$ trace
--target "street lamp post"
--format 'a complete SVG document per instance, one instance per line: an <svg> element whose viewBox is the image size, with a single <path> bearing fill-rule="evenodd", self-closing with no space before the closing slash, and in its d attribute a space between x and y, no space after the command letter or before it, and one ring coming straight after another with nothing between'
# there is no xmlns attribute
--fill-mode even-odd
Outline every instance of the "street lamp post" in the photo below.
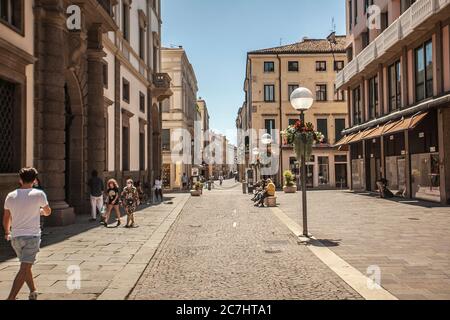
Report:
<svg viewBox="0 0 450 320"><path fill-rule="evenodd" d="M261 138L261 142L266 148L265 153L266 151L266 155L264 156L268 157L269 155L269 145L273 143L272 136L270 134L266 133Z"/></svg>
<svg viewBox="0 0 450 320"><path fill-rule="evenodd" d="M302 126L305 126L305 117L304 112L308 110L312 107L314 100L312 92L306 88L297 88L291 95L291 104L296 110L301 112L300 119ZM305 154L301 154L301 175L302 197L303 225L303 234L305 237L309 237L308 227L307 210L307 201L306 178L307 172L306 163L306 159Z"/></svg>
<svg viewBox="0 0 450 320"><path fill-rule="evenodd" d="M258 148L255 147L253 150L253 154L255 157L255 176L254 178L255 182L254 180L255 183L258 182L258 157L260 153Z"/></svg>

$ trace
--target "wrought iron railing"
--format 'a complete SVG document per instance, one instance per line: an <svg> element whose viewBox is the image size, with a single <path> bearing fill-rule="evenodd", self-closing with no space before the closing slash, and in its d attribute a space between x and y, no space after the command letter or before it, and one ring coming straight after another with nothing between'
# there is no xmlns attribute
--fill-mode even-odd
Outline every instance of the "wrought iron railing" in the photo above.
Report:
<svg viewBox="0 0 450 320"><path fill-rule="evenodd" d="M154 81L155 87L160 88L170 88L171 79L169 75L166 73L158 73L154 75Z"/></svg>

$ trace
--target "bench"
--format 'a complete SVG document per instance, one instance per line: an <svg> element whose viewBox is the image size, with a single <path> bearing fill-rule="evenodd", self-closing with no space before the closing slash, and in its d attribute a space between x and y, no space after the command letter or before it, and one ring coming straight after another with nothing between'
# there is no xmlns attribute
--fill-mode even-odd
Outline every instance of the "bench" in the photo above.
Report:
<svg viewBox="0 0 450 320"><path fill-rule="evenodd" d="M277 197L273 197L275 196L271 197L267 197L264 202L264 205L267 207L276 207L277 205Z"/></svg>

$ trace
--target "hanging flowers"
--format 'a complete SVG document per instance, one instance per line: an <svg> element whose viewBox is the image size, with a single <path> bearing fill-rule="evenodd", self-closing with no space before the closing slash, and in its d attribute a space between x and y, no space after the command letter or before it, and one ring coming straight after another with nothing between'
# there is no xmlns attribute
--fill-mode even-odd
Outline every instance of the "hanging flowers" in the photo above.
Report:
<svg viewBox="0 0 450 320"><path fill-rule="evenodd" d="M289 145L293 145L298 160L300 160L302 155L308 158L312 155L312 148L314 144L318 143L322 143L324 139L324 135L322 133L315 131L312 123L307 123L303 124L299 119L294 125L290 125L286 130L281 133L284 143Z"/></svg>

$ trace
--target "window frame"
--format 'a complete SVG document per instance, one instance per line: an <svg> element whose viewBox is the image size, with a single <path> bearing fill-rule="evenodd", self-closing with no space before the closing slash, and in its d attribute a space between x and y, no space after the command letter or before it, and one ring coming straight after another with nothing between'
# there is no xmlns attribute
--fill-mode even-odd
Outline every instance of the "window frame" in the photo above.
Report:
<svg viewBox="0 0 450 320"><path fill-rule="evenodd" d="M299 61L288 61L288 72L299 72L300 68L300 66ZM291 69L292 64L296 64L296 68Z"/></svg>
<svg viewBox="0 0 450 320"><path fill-rule="evenodd" d="M401 83L402 79L401 70L401 62L402 61L398 60L392 64L388 68L388 92L389 96L388 102L389 112L393 112L401 109ZM392 83L393 79L393 72L395 72L395 93L393 93L394 87L393 89L394 84ZM395 106L393 105L394 100L395 98Z"/></svg>
<svg viewBox="0 0 450 320"><path fill-rule="evenodd" d="M140 112L145 113L146 109L146 95L142 92L140 90L139 95L139 108Z"/></svg>
<svg viewBox="0 0 450 320"><path fill-rule="evenodd" d="M329 139L328 128L328 118L317 118L316 121L316 125L317 131L323 134L324 138L323 143L328 143ZM325 130L321 130L320 127L322 127L318 124L321 122L325 124Z"/></svg>
<svg viewBox="0 0 450 320"><path fill-rule="evenodd" d="M275 92L275 85L271 84L265 84L264 87L264 102L271 103L275 102L276 101ZM271 97L273 99L268 98L267 96L268 92L269 94L270 96L270 90L269 92L267 91L269 88L272 88Z"/></svg>
<svg viewBox="0 0 450 320"><path fill-rule="evenodd" d="M432 39L430 39L414 50L414 78L415 100L416 102L420 102L425 100L434 96L434 69L433 71L434 66L433 55L434 48ZM422 50L423 68L423 82L418 83L418 61L417 57L420 50ZM427 48L430 44L431 48L431 79L429 76L427 61L428 56L427 55ZM423 85L422 94L421 98L418 97L418 87ZM429 86L431 81L431 86Z"/></svg>
<svg viewBox="0 0 450 320"><path fill-rule="evenodd" d="M378 93L379 87L379 82L378 75L375 76L369 79L368 84L368 120L376 119L378 117L379 101L379 97Z"/></svg>
<svg viewBox="0 0 450 320"><path fill-rule="evenodd" d="M335 102L344 102L345 100L345 92L342 90L340 90L336 89L336 85L335 83L333 87L334 89L334 96L333 98Z"/></svg>
<svg viewBox="0 0 450 320"><path fill-rule="evenodd" d="M294 92L292 91L294 91L300 87L300 85L296 84L288 84L288 100L290 101L291 94ZM291 91L292 88L293 88L295 89Z"/></svg>
<svg viewBox="0 0 450 320"><path fill-rule="evenodd" d="M362 118L362 107L361 102L362 104L361 95L361 86L359 86L352 90L352 117L353 125L357 125L362 123L363 119ZM356 104L357 99L355 98L358 97L358 104Z"/></svg>
<svg viewBox="0 0 450 320"><path fill-rule="evenodd" d="M328 101L328 86L329 85L321 83L323 84L316 84L316 101L319 102L324 102ZM324 91L322 90L325 89ZM324 97L323 95L324 93Z"/></svg>
<svg viewBox="0 0 450 320"><path fill-rule="evenodd" d="M16 4L19 4L20 16L18 17L20 20L19 26L14 25L13 23L0 17L0 23L17 33L23 37L25 36L25 15L24 0L12 0L13 5ZM10 7L9 10L13 10Z"/></svg>
<svg viewBox="0 0 450 320"><path fill-rule="evenodd" d="M123 78L122 79L122 100L125 102L129 104L130 102L130 92L131 88L130 87L130 83L127 79Z"/></svg>
<svg viewBox="0 0 450 320"><path fill-rule="evenodd" d="M339 72L343 70L345 66L345 61L343 60L336 60L338 61L334 61L334 70L335 72ZM342 64L342 67L340 68L336 67L339 65L337 64Z"/></svg>
<svg viewBox="0 0 450 320"><path fill-rule="evenodd" d="M316 61L316 72L327 72L327 61L322 60L320 61Z"/></svg>
<svg viewBox="0 0 450 320"><path fill-rule="evenodd" d="M275 62L271 61L264 61L264 73L274 73L275 71ZM272 68L267 68L267 66L270 66L271 64Z"/></svg>
<svg viewBox="0 0 450 320"><path fill-rule="evenodd" d="M335 137L335 141L337 142L343 138L342 132L346 127L346 119L344 118L336 118L334 119ZM338 122L341 121L343 122L343 128L342 130L338 130Z"/></svg>

